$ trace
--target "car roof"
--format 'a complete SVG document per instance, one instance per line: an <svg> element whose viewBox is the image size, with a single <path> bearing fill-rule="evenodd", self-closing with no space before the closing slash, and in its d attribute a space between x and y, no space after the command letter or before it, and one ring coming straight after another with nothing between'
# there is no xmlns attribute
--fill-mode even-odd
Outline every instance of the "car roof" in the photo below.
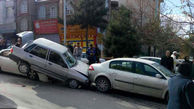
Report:
<svg viewBox="0 0 194 109"><path fill-rule="evenodd" d="M157 59L161 60L161 58L159 57L154 57L148 56L144 56L142 57L138 57L140 58L144 58L149 59L147 58L152 59Z"/></svg>
<svg viewBox="0 0 194 109"><path fill-rule="evenodd" d="M115 58L117 59L113 59L109 61L120 61L118 60L125 61L133 61L142 63L151 64L149 65L156 63L156 62L148 60L146 60L138 58Z"/></svg>
<svg viewBox="0 0 194 109"><path fill-rule="evenodd" d="M57 43L44 38L39 38L35 40L34 39L33 43L44 47L52 50L62 54L66 52L68 49L64 46Z"/></svg>

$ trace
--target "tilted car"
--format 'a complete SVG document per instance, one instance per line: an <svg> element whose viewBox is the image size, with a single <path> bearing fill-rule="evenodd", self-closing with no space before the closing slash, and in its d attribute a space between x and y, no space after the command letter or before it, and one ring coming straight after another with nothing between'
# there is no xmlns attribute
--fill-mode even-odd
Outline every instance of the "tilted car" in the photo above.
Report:
<svg viewBox="0 0 194 109"><path fill-rule="evenodd" d="M10 52L10 48L6 49L4 49L0 51L0 71L7 72L5 73L10 73L19 75L26 76L30 79L33 80L38 80L46 82L48 81L48 77L44 75L37 73L39 74L35 74L32 72L28 72L30 73L26 74L19 72L18 68L17 63L10 59L9 56Z"/></svg>
<svg viewBox="0 0 194 109"><path fill-rule="evenodd" d="M115 89L136 93L151 96L160 98L164 99L168 99L168 82L169 78L173 75L170 71L165 68L157 63L152 61L140 59L130 58L120 58L116 59L110 60L100 64L92 64L89 68L89 78L93 85L95 85L97 89L98 90L102 92L107 92L110 88Z"/></svg>
<svg viewBox="0 0 194 109"><path fill-rule="evenodd" d="M18 70L23 73L29 73L31 70L39 72L45 74L49 76L67 83L72 88L76 88L81 84L86 84L89 82L88 79L88 65L80 61L77 61L68 50L66 47L52 41L43 38L39 38L32 42L27 43L21 48L14 46L11 51L10 58L16 62L17 62L18 66Z"/></svg>

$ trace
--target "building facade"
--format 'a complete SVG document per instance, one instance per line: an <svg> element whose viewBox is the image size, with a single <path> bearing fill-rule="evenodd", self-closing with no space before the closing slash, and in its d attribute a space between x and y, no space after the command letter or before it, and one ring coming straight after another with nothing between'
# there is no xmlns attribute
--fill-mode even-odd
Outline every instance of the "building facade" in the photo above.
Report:
<svg viewBox="0 0 194 109"><path fill-rule="evenodd" d="M59 43L60 43L60 39L58 30L58 26L59 10L59 0L37 0L35 4L35 9L34 9L36 12L35 19L33 21L34 28L34 32L37 38L43 37L56 42Z"/></svg>
<svg viewBox="0 0 194 109"><path fill-rule="evenodd" d="M16 23L17 33L25 31L32 31L33 29L33 20L35 19L36 13L34 9L35 9L35 1L33 0L17 0L16 7L17 7L16 14Z"/></svg>
<svg viewBox="0 0 194 109"><path fill-rule="evenodd" d="M0 0L0 37L5 39L8 40L12 39L12 37L14 37L16 33L16 21L15 17L16 11L16 0ZM10 43L12 42L8 42L6 43Z"/></svg>

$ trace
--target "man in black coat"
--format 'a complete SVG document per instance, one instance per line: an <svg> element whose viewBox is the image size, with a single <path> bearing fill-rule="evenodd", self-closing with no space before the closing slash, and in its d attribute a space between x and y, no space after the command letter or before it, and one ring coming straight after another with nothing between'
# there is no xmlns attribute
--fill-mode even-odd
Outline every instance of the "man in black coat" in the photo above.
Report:
<svg viewBox="0 0 194 109"><path fill-rule="evenodd" d="M161 61L161 65L162 65L168 69L173 72L173 68L174 68L173 64L173 62L174 64L173 59L170 55L170 51L168 49L166 52L166 56L162 57Z"/></svg>

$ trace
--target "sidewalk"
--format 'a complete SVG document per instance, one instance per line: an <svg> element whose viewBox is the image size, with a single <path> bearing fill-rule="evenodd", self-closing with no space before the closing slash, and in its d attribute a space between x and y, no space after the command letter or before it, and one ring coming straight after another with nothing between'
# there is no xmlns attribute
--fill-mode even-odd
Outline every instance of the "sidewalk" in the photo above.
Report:
<svg viewBox="0 0 194 109"><path fill-rule="evenodd" d="M0 109L17 109L17 106L13 101L2 95L0 95Z"/></svg>

